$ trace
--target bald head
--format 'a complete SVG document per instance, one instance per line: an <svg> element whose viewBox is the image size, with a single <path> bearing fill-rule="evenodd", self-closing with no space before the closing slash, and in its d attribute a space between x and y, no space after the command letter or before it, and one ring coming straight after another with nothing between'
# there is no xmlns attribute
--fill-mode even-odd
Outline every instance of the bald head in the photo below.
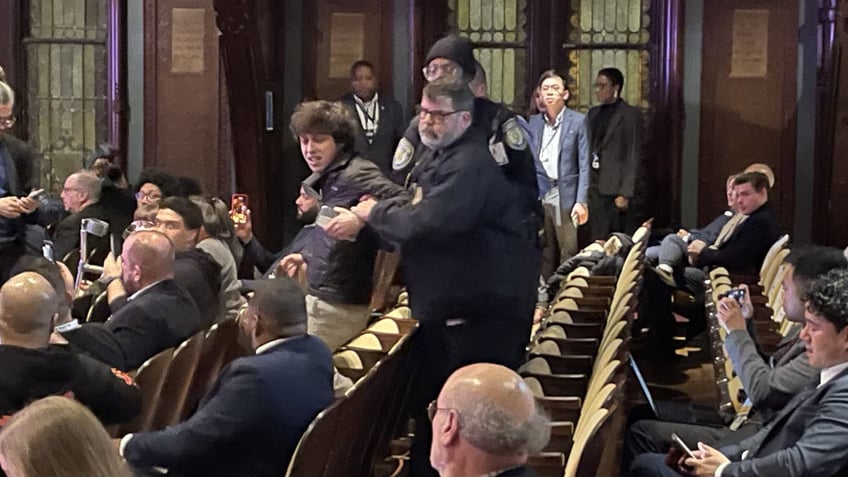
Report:
<svg viewBox="0 0 848 477"><path fill-rule="evenodd" d="M503 458L515 457L518 463L523 462L527 454L537 452L545 446L549 437L549 430L546 419L537 408L533 394L518 374L503 366L486 363L480 363L464 367L452 374L443 387L437 402L439 408L454 408L459 418L459 435L473 447L484 453Z"/></svg>
<svg viewBox="0 0 848 477"><path fill-rule="evenodd" d="M127 239L124 245L122 255L122 281L127 292L133 293L155 282L173 277L175 254L174 246L169 238L161 232L150 230L143 230L131 234Z"/></svg>
<svg viewBox="0 0 848 477"><path fill-rule="evenodd" d="M775 181L775 176L773 170L768 165L761 163L754 163L745 168L744 173L758 172L763 174L768 178L769 188L774 187Z"/></svg>
<svg viewBox="0 0 848 477"><path fill-rule="evenodd" d="M24 337L28 336L42 338L45 347L51 330L53 318L57 309L57 296L52 285L40 275L34 272L24 272L9 279L0 289L0 332L3 336L3 343L13 342L16 337Z"/></svg>

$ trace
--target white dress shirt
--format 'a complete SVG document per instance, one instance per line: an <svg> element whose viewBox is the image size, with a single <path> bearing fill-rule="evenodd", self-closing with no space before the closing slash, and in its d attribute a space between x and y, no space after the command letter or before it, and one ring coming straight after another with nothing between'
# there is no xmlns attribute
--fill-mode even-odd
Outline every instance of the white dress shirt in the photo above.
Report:
<svg viewBox="0 0 848 477"><path fill-rule="evenodd" d="M359 120L369 144L372 142L377 130L379 124L380 114L378 100L378 95L376 92L374 96L370 101L364 101L355 94L353 95L357 113Z"/></svg>

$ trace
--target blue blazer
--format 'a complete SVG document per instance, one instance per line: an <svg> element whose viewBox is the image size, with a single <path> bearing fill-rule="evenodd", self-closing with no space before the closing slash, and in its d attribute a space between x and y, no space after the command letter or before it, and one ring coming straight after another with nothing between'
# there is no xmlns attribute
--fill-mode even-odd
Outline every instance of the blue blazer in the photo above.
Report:
<svg viewBox="0 0 848 477"><path fill-rule="evenodd" d="M293 453L303 433L318 413L333 401L333 371L330 351L318 337L304 335L284 342L260 354L237 359L224 369L216 382L200 403L197 411L188 420L160 431L134 434L124 449L124 456L131 465L138 468L164 467L177 476L278 477L284 475Z"/></svg>
<svg viewBox="0 0 848 477"><path fill-rule="evenodd" d="M558 185L561 208L568 213L576 202L587 204L590 179L590 145L588 121L585 115L567 108L563 112L560 137L560 154L558 164ZM530 135L531 146L536 164L537 180L541 198L551 189L547 174L541 162L540 157L545 120L544 115L540 113L530 117L528 127Z"/></svg>

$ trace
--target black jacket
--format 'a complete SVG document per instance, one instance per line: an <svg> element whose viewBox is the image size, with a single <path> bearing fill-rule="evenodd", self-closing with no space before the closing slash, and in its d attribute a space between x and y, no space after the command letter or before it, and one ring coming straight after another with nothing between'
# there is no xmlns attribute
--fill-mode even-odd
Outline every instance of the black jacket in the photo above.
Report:
<svg viewBox="0 0 848 477"><path fill-rule="evenodd" d="M350 93L343 96L340 100L351 112L358 126L356 137L356 149L363 157L372 161L387 175L391 170L393 154L398 142L403 135L407 123L400 104L392 98L381 95L378 97L379 121L377 130L370 145L360 122L354 95Z"/></svg>
<svg viewBox="0 0 848 477"><path fill-rule="evenodd" d="M699 256L695 265L699 267L710 267L721 266L734 273L758 273L764 259L770 247L779 237L780 231L776 215L770 205L766 203L751 214L745 221L738 225L727 240L717 249L710 247L704 248Z"/></svg>
<svg viewBox="0 0 848 477"><path fill-rule="evenodd" d="M293 249L292 253L302 253L307 264L308 293L329 302L347 304L367 304L370 300L374 262L378 245L377 237L369 227L365 227L359 234L355 241L339 240L329 237L321 227L315 227L306 243L299 249ZM342 154L321 173L314 173L303 183L321 193L321 206L350 208L356 205L364 194L371 195L379 199L401 195L406 191L385 177L374 163L365 159Z"/></svg>
<svg viewBox="0 0 848 477"><path fill-rule="evenodd" d="M74 348L85 352L100 361L124 371L135 369L145 361L164 349L175 347L201 329L201 316L192 298L172 278L158 283L128 302L110 317L106 323L88 323L76 329L62 333Z"/></svg>
<svg viewBox="0 0 848 477"><path fill-rule="evenodd" d="M52 239L54 246L54 257L58 260L63 260L68 253L80 247L80 231L82 219L93 218L109 222L109 218L104 210L103 206L98 202L87 206L78 212L68 215L57 224L53 230L52 235ZM103 237L88 236L88 249L89 253L100 247L109 246L108 235ZM110 233L117 229L112 228L110 223ZM118 234L124 229L118 229Z"/></svg>
<svg viewBox="0 0 848 477"><path fill-rule="evenodd" d="M470 128L456 142L439 151L426 150L411 173L412 199L402 197L378 202L369 217L369 223L384 240L399 245L403 275L410 292L410 304L417 319L423 320L512 318L527 311L522 308L538 274L537 248L527 240L522 219L522 210L516 189L510 185L490 154L486 138L477 128Z"/></svg>
<svg viewBox="0 0 848 477"><path fill-rule="evenodd" d="M46 396L73 393L73 397L87 407L105 424L125 422L133 418L140 411L141 399L140 392L130 377L86 356L77 354L62 346L52 346L40 349L31 349L8 345L0 345L0 367L3 371L0 375L0 416L8 416L21 409L31 402Z"/></svg>

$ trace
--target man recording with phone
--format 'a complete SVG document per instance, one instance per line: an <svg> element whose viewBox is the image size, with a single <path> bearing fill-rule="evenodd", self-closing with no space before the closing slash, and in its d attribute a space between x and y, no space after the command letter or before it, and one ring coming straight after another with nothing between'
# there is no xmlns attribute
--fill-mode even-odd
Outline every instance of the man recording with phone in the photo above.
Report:
<svg viewBox="0 0 848 477"><path fill-rule="evenodd" d="M5 82L0 69L0 281L5 281L9 276L9 272L15 261L25 252L24 237L26 230L26 223L34 223L35 219L33 215L39 204L34 195L38 192L39 178L39 160L36 154L23 142L10 134L10 130L15 124L14 108L15 96L13 89ZM25 195L32 192L30 196Z"/></svg>
<svg viewBox="0 0 848 477"><path fill-rule="evenodd" d="M718 319L727 332L724 343L728 356L752 406L750 411L724 427L702 425L690 415L675 422L668 420L643 419L636 422L626 431L622 466L630 469L633 474L646 464L637 459L631 468L629 463L640 454L665 452L672 443L668 437L674 432L691 445L699 441L711 445L725 444L738 441L758 430L781 409L819 373L809 362L805 343L800 339L800 329L804 322L804 300L813 282L831 270L848 268L848 262L839 249L819 246L808 246L793 249L784 266L788 268L782 282L785 319L793 323L793 327L779 343L777 351L768 358L759 353L752 321L753 309L748 287L744 284L736 289L738 298L728 297L722 298L718 305Z"/></svg>

